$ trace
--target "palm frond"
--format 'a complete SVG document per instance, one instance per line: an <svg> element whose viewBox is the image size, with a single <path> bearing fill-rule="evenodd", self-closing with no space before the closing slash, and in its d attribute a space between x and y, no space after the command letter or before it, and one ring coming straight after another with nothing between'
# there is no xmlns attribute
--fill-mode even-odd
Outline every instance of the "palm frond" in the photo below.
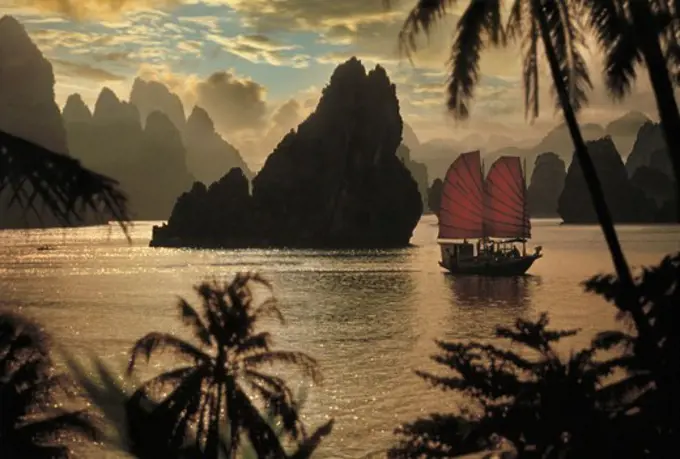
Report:
<svg viewBox="0 0 680 459"><path fill-rule="evenodd" d="M68 398L74 398L77 394L75 383L65 374L52 374L48 376L43 376L47 373L43 371L33 374L32 377L24 377L21 384L17 384L16 380L12 383L25 388L15 395L12 405L22 411L14 414L21 416L28 415L32 410L41 411L51 407L54 402L56 393L58 391L64 396Z"/></svg>
<svg viewBox="0 0 680 459"><path fill-rule="evenodd" d="M163 457L170 459L184 459L202 457L197 446L192 445L191 431L186 429L187 422L192 416L188 408L194 406L196 397L201 397L200 384L203 373L196 372L188 378L160 403L153 401L146 395L144 390L137 390L125 403L125 416L126 437L130 439L125 450L140 459Z"/></svg>
<svg viewBox="0 0 680 459"><path fill-rule="evenodd" d="M196 372L196 368L192 366L187 366L168 371L160 374L148 380L139 386L138 390L143 390L149 393L151 393L168 385L174 388L181 384L184 380Z"/></svg>
<svg viewBox="0 0 680 459"><path fill-rule="evenodd" d="M597 334L592 341L592 346L597 349L608 350L612 349L612 348L621 346L625 348L629 349L634 345L635 337L620 331L605 331Z"/></svg>
<svg viewBox="0 0 680 459"><path fill-rule="evenodd" d="M479 69L480 54L486 43L494 45L504 45L507 40L501 22L501 0L472 0L459 20L455 39L451 50L450 75L447 87L449 95L447 105L457 119L466 119L469 115L469 106L475 87L480 80ZM433 25L445 15L450 7L456 4L456 0L420 0L408 15L402 26L399 36L399 50L411 60L412 52L417 49L416 37L422 33L428 35Z"/></svg>
<svg viewBox="0 0 680 459"><path fill-rule="evenodd" d="M152 332L137 341L130 352L130 358L127 371L130 375L134 369L137 360L140 356L144 356L148 362L153 352L167 348L180 355L193 360L197 363L205 364L213 360L210 356L194 346L170 334L162 333Z"/></svg>
<svg viewBox="0 0 680 459"><path fill-rule="evenodd" d="M234 398L230 401L238 407L242 424L249 426L246 433L250 444L256 452L258 457L271 457L282 458L286 456L281 444L276 434L271 427L262 417L255 406L251 402L247 395L243 391L236 387L234 391Z"/></svg>
<svg viewBox="0 0 680 459"><path fill-rule="evenodd" d="M100 437L100 431L95 425L93 419L90 414L84 411L62 413L24 424L17 429L17 435L21 435L41 441L50 439L59 433L65 433L74 434L92 441L97 441Z"/></svg>
<svg viewBox="0 0 680 459"><path fill-rule="evenodd" d="M534 322L525 320L520 318L516 320L514 329L503 327L497 327L496 336L500 338L506 338L516 343L520 343L530 348L545 354L551 353L550 344L563 338L573 336L577 334L579 330L547 330L548 318L547 313L542 313L538 321Z"/></svg>
<svg viewBox="0 0 680 459"><path fill-rule="evenodd" d="M178 307L183 324L189 326L192 330L195 337L205 346L212 346L212 341L211 336L206 326L197 312L187 301L182 298L180 298L178 302Z"/></svg>
<svg viewBox="0 0 680 459"><path fill-rule="evenodd" d="M291 459L307 459L311 458L313 454L320 444L324 437L330 435L335 421L331 419L315 430L312 435L302 441L295 452L291 455L287 456Z"/></svg>
<svg viewBox="0 0 680 459"><path fill-rule="evenodd" d="M263 332L246 337L242 342L238 344L237 351L240 359L245 355L269 351L272 343L271 333L267 332Z"/></svg>
<svg viewBox="0 0 680 459"><path fill-rule="evenodd" d="M428 34L433 24L447 13L448 8L456 4L458 0L419 0L417 4L409 13L402 26L399 36L399 47L401 52L411 58L411 52L416 50L417 46L416 40L418 35L422 33ZM388 7L390 1L386 1Z"/></svg>
<svg viewBox="0 0 680 459"><path fill-rule="evenodd" d="M517 1L514 5L513 13L508 24L509 33L514 35L520 33L523 21L528 21L527 31L522 40L523 66L522 73L524 93L525 118L534 119L538 117L539 113L539 81L538 52L539 34L537 22L532 16L522 12L523 6L528 4L525 2ZM531 19L523 19L528 16Z"/></svg>
<svg viewBox="0 0 680 459"><path fill-rule="evenodd" d="M457 415L450 415L432 414L427 417L418 419L411 423L405 424L396 429L395 434L399 435L399 444L388 451L387 457L391 459L406 459L426 457L439 458L448 458L483 452L493 446L491 441L479 432L477 424Z"/></svg>
<svg viewBox="0 0 680 459"><path fill-rule="evenodd" d="M50 342L49 338L36 324L22 316L17 314L6 312L0 313L0 363L10 360L22 350L29 350L33 352L47 357L50 347Z"/></svg>
<svg viewBox="0 0 680 459"><path fill-rule="evenodd" d="M581 52L585 45L584 36L580 26L578 17L573 8L566 0L543 1L543 7L549 28L553 46L560 66L560 77L569 95L571 105L577 113L587 102L588 92L593 88L586 62ZM555 87L551 86L552 94L556 101L556 111L563 109L555 96Z"/></svg>
<svg viewBox="0 0 680 459"><path fill-rule="evenodd" d="M320 383L322 379L322 375L318 368L318 364L315 359L301 352L285 351L270 351L251 355L243 359L243 363L246 368L256 368L264 364L270 364L283 363L295 365L300 369L305 376L309 376L315 383Z"/></svg>
<svg viewBox="0 0 680 459"><path fill-rule="evenodd" d="M264 316L262 317L273 316L278 320L280 324L284 325L285 321L284 317L281 311L278 307L278 301L274 298L268 298L257 307L253 313L254 317Z"/></svg>
<svg viewBox="0 0 680 459"><path fill-rule="evenodd" d="M474 90L480 79L480 66L481 52L484 48L487 39L493 44L500 44L502 27L500 20L500 0L478 0L471 3L460 18L457 26L456 37L452 46L450 64L451 68L449 81L447 87L449 96L447 105L457 119L468 119L470 111L469 106L473 97Z"/></svg>
<svg viewBox="0 0 680 459"><path fill-rule="evenodd" d="M10 201L26 209L31 209L39 216L34 204L36 199L40 198L49 212L62 224L67 225L82 221L84 211L89 209L97 214L107 213L121 226L129 241L127 205L127 197L119 188L116 180L91 171L83 167L78 160L65 155L53 152L34 143L5 132L0 131L0 192L8 190L13 194Z"/></svg>
<svg viewBox="0 0 680 459"><path fill-rule="evenodd" d="M604 74L607 88L614 99L620 99L629 93L636 78L636 66L642 63L642 56L640 52L634 30L630 22L626 17L626 11L622 8L623 3L617 0L576 0L585 12L589 28L593 32L605 56Z"/></svg>
<svg viewBox="0 0 680 459"><path fill-rule="evenodd" d="M246 369L245 376L268 388L272 392L284 394L287 399L294 400L293 393L282 378L262 373L252 369Z"/></svg>
<svg viewBox="0 0 680 459"><path fill-rule="evenodd" d="M604 403L622 408L626 408L629 404L634 402L639 396L647 391L652 385L650 376L646 374L633 374L625 377L615 382L606 385L598 391L598 398Z"/></svg>

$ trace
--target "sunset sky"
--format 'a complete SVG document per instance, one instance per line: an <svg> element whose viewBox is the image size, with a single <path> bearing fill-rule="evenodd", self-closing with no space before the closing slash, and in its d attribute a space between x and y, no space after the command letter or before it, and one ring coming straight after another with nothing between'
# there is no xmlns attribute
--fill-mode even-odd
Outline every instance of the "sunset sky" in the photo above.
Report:
<svg viewBox="0 0 680 459"><path fill-rule="evenodd" d="M398 56L397 35L407 11L416 0L394 1L392 11L386 11L381 0L0 0L0 13L14 15L25 25L34 41L53 64L57 80L56 97L61 106L69 94L78 91L91 106L102 86L110 86L122 99L127 99L132 80L137 76L164 81L184 100L187 112L196 101L197 88L216 72L222 72L210 96L222 101L226 110L247 114L238 129L254 129L267 123L279 107L291 99L298 100L302 117L311 109L335 66L354 54L368 67L382 63L397 86L404 119L412 125L421 140L437 137L460 137L473 131L516 136L541 134L557 121L548 93L549 85L543 84L542 118L533 126L525 123L521 85L519 53L515 50L487 50L482 65L482 82L477 91L471 123L456 126L445 112L444 91L447 51L462 2L433 33L429 45L424 41L413 65ZM633 95L622 104L613 105L599 83L598 57L591 54L593 78L597 86L583 118L604 123L633 108L653 115L654 105L646 78L641 79Z"/></svg>

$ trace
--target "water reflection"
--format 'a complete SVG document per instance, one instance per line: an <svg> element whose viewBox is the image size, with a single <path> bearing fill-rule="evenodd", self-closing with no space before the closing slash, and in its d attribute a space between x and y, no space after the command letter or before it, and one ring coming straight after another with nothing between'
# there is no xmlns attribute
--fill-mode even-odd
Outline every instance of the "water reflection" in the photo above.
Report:
<svg viewBox="0 0 680 459"><path fill-rule="evenodd" d="M489 338L493 336L493 331L497 325L510 325L519 317L527 313L531 304L531 296L541 283L541 278L537 276L495 277L473 276L453 276L445 273L445 281L451 292L450 302L451 306L451 328L447 335L449 337L472 339ZM459 327L462 323L467 325L463 328Z"/></svg>
<svg viewBox="0 0 680 459"><path fill-rule="evenodd" d="M413 312L409 305L414 295L416 285L412 272L405 269L409 262L409 254L401 252L382 258L382 270L371 261L355 256L343 257L336 255L328 264L313 272L305 272L298 281L305 283L308 287L305 298L299 298L310 306L305 309L305 319L313 324L315 329L323 331L322 339L337 343L360 342L365 344L389 340L400 340L410 333L409 328L403 325L410 323L409 315Z"/></svg>
<svg viewBox="0 0 680 459"><path fill-rule="evenodd" d="M525 308L529 303L532 290L541 283L541 278L537 276L489 277L481 276L458 276L446 275L448 284L451 289L457 305L464 306L502 307L511 308Z"/></svg>

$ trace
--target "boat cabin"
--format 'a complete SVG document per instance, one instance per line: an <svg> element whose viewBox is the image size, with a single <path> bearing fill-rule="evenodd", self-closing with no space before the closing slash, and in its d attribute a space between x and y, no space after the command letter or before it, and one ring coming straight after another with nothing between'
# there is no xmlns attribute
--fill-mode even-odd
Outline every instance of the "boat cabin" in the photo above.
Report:
<svg viewBox="0 0 680 459"><path fill-rule="evenodd" d="M506 240L496 241L488 239L483 239L478 242L477 251L479 256L486 255L490 256L517 257L526 255L526 240L517 238ZM517 248L516 243L522 243L522 252Z"/></svg>
<svg viewBox="0 0 680 459"><path fill-rule="evenodd" d="M442 259L445 260L462 260L471 259L475 257L474 245L466 241L461 243L460 242L452 243L442 243L440 244Z"/></svg>

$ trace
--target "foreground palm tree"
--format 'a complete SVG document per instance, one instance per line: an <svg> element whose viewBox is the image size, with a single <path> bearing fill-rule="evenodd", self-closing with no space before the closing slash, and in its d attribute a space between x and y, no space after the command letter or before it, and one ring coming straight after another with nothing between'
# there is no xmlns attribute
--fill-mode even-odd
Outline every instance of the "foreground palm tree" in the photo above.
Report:
<svg viewBox="0 0 680 459"><path fill-rule="evenodd" d="M576 0L578 4L583 7L588 19L589 26L594 32L601 47L605 53L605 79L611 94L616 98L621 98L629 91L636 76L636 65L644 62L654 92L662 127L675 177L676 191L677 217L680 222L680 114L674 93L673 77L667 61L667 54L680 48L680 3L673 0Z"/></svg>
<svg viewBox="0 0 680 459"><path fill-rule="evenodd" d="M303 353L271 350L271 335L267 332L258 332L255 328L262 317L270 315L282 320L282 316L273 297L258 305L253 301L252 284L270 288L269 284L259 276L251 274L240 274L231 283L223 284L205 282L197 286L196 290L202 301L200 313L184 300L179 301L180 313L183 321L191 330L197 345L192 344L172 335L157 332L148 334L137 342L132 349L128 370L133 373L140 355L148 358L156 351L167 349L189 361L187 365L161 374L143 384L133 396L131 403L146 403L159 389L170 388L172 392L152 409L144 421L144 425L153 426L156 438L165 440L172 451L183 447L190 439L205 458L217 459L221 449L230 459L235 457L245 436L259 457L287 457L276 434L255 405L250 394L256 394L281 421L284 431L291 440L300 443L318 442L318 437L330 431L330 422L309 438L298 416L298 408L291 391L283 379L261 372L260 367L266 364L292 364L316 381L320 377L315 360ZM305 457L305 450L294 457Z"/></svg>
<svg viewBox="0 0 680 459"><path fill-rule="evenodd" d="M90 210L98 214L105 213L120 224L126 235L128 218L125 194L119 189L117 181L84 168L78 160L49 150L34 143L7 133L0 130L0 193L7 191L11 194L10 206L17 205L25 209L34 211L39 215L38 211L35 207L37 200L65 226L82 221L85 211Z"/></svg>
<svg viewBox="0 0 680 459"><path fill-rule="evenodd" d="M632 276L616 232L596 171L577 122L576 113L587 101L587 90L592 87L586 64L579 50L582 40L577 21L578 13L571 7L574 3L552 0L513 0L508 20L505 29L502 22L502 0L471 0L459 20L451 54L451 67L448 88L448 106L456 118L464 119L469 116L469 104L473 97L475 87L479 81L479 63L484 46L505 46L508 39L522 42L524 54L524 66L523 73L527 114L534 118L539 114L539 46L542 46L551 72L558 105L562 111L575 148L575 155L581 166L599 223L603 231L617 275L621 281L622 287L616 306L631 313L641 334L649 333L650 327L637 302ZM457 0L419 0L406 19L400 34L400 44L406 53L416 50L416 36L422 32L428 33L433 24L447 12L448 7L457 4Z"/></svg>
<svg viewBox="0 0 680 459"><path fill-rule="evenodd" d="M70 383L64 376L55 373L52 362L48 354L49 345L46 337L35 324L21 317L3 312L0 316L0 457L11 459L31 458L32 459L69 457L69 448L55 440L60 433L68 433L95 440L97 431L84 412L71 412L49 408L63 401L59 399L60 394L64 400L70 393Z"/></svg>
<svg viewBox="0 0 680 459"><path fill-rule="evenodd" d="M429 457L454 457L511 447L515 454L509 457L553 459L608 458L632 459L642 457L634 434L645 427L640 415L634 420L626 413L630 407L624 403L625 397L637 392L636 380L629 378L611 385L605 382L613 369L620 368L625 359L600 361L594 357L599 351L610 346L611 332L597 336L590 347L571 354L568 359L560 358L556 345L562 338L575 335L577 331L548 329L548 317L543 313L537 321L517 320L513 328L497 327L496 337L511 340L514 350L477 342L461 343L437 341L438 353L431 358L448 371L444 376L418 371L418 375L435 387L462 395L474 402L474 406L457 413L439 413L420 418L397 429L399 443L389 451L388 457L398 459ZM497 457L501 455L487 452L483 457Z"/></svg>

